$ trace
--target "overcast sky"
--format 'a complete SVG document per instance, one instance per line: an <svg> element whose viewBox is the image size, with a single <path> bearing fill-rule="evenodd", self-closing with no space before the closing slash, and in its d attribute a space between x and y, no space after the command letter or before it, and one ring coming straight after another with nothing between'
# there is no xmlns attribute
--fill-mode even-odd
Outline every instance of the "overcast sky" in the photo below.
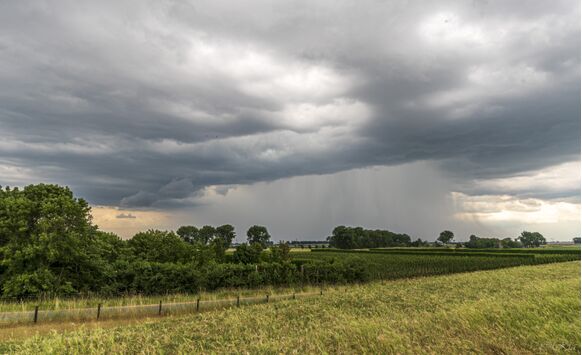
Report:
<svg viewBox="0 0 582 355"><path fill-rule="evenodd" d="M433 241L444 228L456 231L457 240L466 240L471 233L486 237L516 237L521 230L540 230L549 240L568 240L580 234L580 1L307 1L210 1L6 1L0 3L0 182L1 186L45 182L67 185L93 205L95 223L125 237L145 228L173 229L182 224L235 224L240 241L251 224L266 224L275 239L324 239L337 224L388 229Z"/></svg>

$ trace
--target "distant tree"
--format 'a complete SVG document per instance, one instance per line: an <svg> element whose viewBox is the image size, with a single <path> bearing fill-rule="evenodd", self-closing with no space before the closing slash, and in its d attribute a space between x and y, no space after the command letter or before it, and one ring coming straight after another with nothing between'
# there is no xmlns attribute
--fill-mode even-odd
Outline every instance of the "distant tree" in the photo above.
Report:
<svg viewBox="0 0 582 355"><path fill-rule="evenodd" d="M523 247L522 243L520 241L516 240L514 240L508 237L501 240L501 244L503 248L519 248Z"/></svg>
<svg viewBox="0 0 582 355"><path fill-rule="evenodd" d="M573 239L573 243L576 244L581 244L581 237L574 237Z"/></svg>
<svg viewBox="0 0 582 355"><path fill-rule="evenodd" d="M232 225L227 224L217 227L215 230L215 234L214 239L210 242L213 248L218 259L223 260L227 249L232 245L232 241L234 240L236 236L234 228Z"/></svg>
<svg viewBox="0 0 582 355"><path fill-rule="evenodd" d="M198 237L198 235L199 231L197 227L193 226L181 226L176 232L177 235L185 241L189 243L194 243L194 242Z"/></svg>
<svg viewBox="0 0 582 355"><path fill-rule="evenodd" d="M524 247L538 247L542 245L546 244L546 240L543 236L543 235L537 232L533 232L523 231L519 237L517 239L522 243Z"/></svg>
<svg viewBox="0 0 582 355"><path fill-rule="evenodd" d="M442 244L446 244L453 240L454 237L454 233L448 230L444 230L446 231L441 232L438 238L437 237L437 241L441 242Z"/></svg>
<svg viewBox="0 0 582 355"><path fill-rule="evenodd" d="M208 243L213 240L215 236L216 230L215 228L209 225L205 225L199 230L198 235L198 236L195 240L195 242L205 245L206 245L210 244Z"/></svg>
<svg viewBox="0 0 582 355"><path fill-rule="evenodd" d="M216 228L216 237L221 239L227 247L228 249L231 245L236 236L235 230L233 226L229 224L225 224L220 226Z"/></svg>
<svg viewBox="0 0 582 355"><path fill-rule="evenodd" d="M428 246L429 243L425 241L421 240L423 239L418 238L418 239L410 244L413 247L419 247Z"/></svg>
<svg viewBox="0 0 582 355"><path fill-rule="evenodd" d="M258 244L264 249L266 248L270 241L271 236L268 232L266 227L262 226L254 225L248 229L247 234L247 239L250 244Z"/></svg>
<svg viewBox="0 0 582 355"><path fill-rule="evenodd" d="M372 248L384 247L405 246L411 245L411 238L406 234L399 234L386 230L370 230L359 227L336 226L332 232L333 235L326 237L330 247L345 249ZM324 246L318 244L316 247L320 248Z"/></svg>
<svg viewBox="0 0 582 355"><path fill-rule="evenodd" d="M481 238L474 235L471 235L468 242L464 243L465 247L470 248L498 248L502 246L502 242L499 239L495 238Z"/></svg>
<svg viewBox="0 0 582 355"><path fill-rule="evenodd" d="M331 246L342 249L354 249L358 247L356 240L355 233L354 229L349 227L341 226L337 226L332 230L332 235L327 238L328 241ZM308 247L311 248L311 246Z"/></svg>

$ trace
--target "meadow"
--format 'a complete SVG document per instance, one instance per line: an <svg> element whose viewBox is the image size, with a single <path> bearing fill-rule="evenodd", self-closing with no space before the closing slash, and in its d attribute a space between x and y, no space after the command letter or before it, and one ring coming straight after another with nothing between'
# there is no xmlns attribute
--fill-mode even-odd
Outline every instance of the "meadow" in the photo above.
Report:
<svg viewBox="0 0 582 355"><path fill-rule="evenodd" d="M53 331L47 334L32 326L11 338L5 329L0 352L31 354L36 353L285 353L522 353L580 353L580 263L576 261L438 276L407 279L331 288L321 297L292 300L178 316L143 319L138 323L74 324L74 331L68 323L61 328L52 324Z"/></svg>

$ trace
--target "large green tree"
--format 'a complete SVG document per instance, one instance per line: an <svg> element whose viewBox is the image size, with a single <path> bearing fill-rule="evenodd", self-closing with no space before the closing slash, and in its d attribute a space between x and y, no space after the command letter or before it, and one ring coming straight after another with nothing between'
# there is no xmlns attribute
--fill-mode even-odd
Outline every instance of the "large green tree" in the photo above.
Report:
<svg viewBox="0 0 582 355"><path fill-rule="evenodd" d="M212 226L208 225L205 225L199 230L198 237L196 240L196 242L206 245L210 243L214 238L216 233L216 229Z"/></svg>
<svg viewBox="0 0 582 355"><path fill-rule="evenodd" d="M523 231L519 237L517 239L522 243L524 247L538 247L542 245L546 244L546 240L543 236L543 235L537 232L533 232Z"/></svg>
<svg viewBox="0 0 582 355"><path fill-rule="evenodd" d="M97 227L92 224L89 205L85 200L75 197L67 187L45 184L27 186L22 189L7 187L0 192L0 282L4 296L16 296L37 295L43 293L73 293L81 291L97 290L104 281L105 265L96 240Z"/></svg>
<svg viewBox="0 0 582 355"><path fill-rule="evenodd" d="M446 231L441 232L437 240L438 241L444 244L446 244L453 240L454 236L454 233L448 230L444 230Z"/></svg>
<svg viewBox="0 0 582 355"><path fill-rule="evenodd" d="M197 240L199 231L197 227L193 226L180 226L176 232L176 234L186 242L190 243L194 243L195 240Z"/></svg>
<svg viewBox="0 0 582 355"><path fill-rule="evenodd" d="M265 226L254 225L248 229L247 234L247 239L250 244L256 244L260 245L263 249L266 248L270 241L271 237L267 230Z"/></svg>

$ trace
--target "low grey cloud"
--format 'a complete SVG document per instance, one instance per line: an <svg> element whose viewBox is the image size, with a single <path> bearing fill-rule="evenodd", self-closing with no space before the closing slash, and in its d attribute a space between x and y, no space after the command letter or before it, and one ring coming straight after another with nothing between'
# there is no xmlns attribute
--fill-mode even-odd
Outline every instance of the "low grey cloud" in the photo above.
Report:
<svg viewBox="0 0 582 355"><path fill-rule="evenodd" d="M134 215L130 213L121 213L115 216L117 217L115 218L120 219L134 219L138 218Z"/></svg>
<svg viewBox="0 0 582 355"><path fill-rule="evenodd" d="M269 2L234 3L217 1L115 2L86 3L59 1L50 3L5 2L0 5L0 98L0 167L4 184L45 181L66 184L94 204L135 208L179 208L201 204L202 191L210 186L226 186L216 191L226 194L229 186L307 175L318 175L374 166L392 166L430 160L452 181L455 189L468 194L509 194L526 197L569 199L579 195L579 186L551 187L531 184L526 190L515 184L492 184L485 181L531 176L544 169L580 159L580 35L579 2L571 1L539 2L500 1L482 2L421 1Z"/></svg>

